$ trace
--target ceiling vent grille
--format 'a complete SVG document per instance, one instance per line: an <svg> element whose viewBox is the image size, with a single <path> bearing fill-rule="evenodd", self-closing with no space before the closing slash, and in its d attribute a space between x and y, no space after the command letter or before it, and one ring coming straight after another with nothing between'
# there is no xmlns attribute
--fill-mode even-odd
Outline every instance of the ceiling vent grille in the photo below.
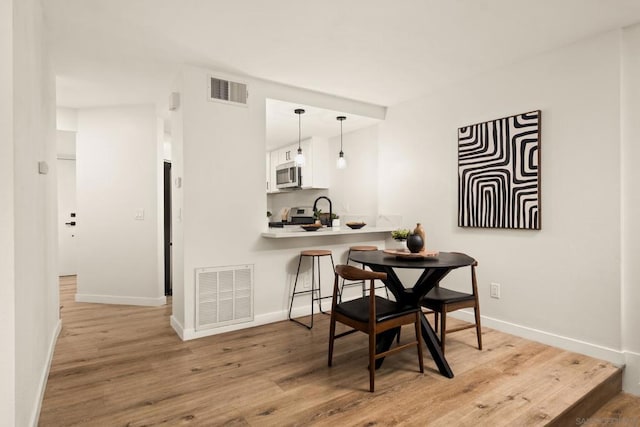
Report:
<svg viewBox="0 0 640 427"><path fill-rule="evenodd" d="M217 78L210 76L209 83L209 89L208 96L209 100L228 103L236 105L240 105L247 106L248 90L246 84Z"/></svg>
<svg viewBox="0 0 640 427"><path fill-rule="evenodd" d="M249 322L253 320L253 265L241 265L237 266L202 268L196 269L196 330L200 330L214 328L238 323Z"/></svg>

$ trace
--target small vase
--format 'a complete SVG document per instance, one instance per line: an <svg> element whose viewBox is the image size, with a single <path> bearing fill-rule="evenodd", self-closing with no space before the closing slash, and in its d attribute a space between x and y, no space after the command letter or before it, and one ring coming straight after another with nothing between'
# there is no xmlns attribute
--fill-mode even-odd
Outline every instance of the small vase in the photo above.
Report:
<svg viewBox="0 0 640 427"><path fill-rule="evenodd" d="M417 225L413 232L413 233L418 235L421 237L422 241L422 248L419 250L423 250L426 249L426 234L424 229L421 224L422 223L417 223Z"/></svg>
<svg viewBox="0 0 640 427"><path fill-rule="evenodd" d="M421 251L424 245L422 238L419 234L410 234L407 240L407 247L411 253L417 253Z"/></svg>

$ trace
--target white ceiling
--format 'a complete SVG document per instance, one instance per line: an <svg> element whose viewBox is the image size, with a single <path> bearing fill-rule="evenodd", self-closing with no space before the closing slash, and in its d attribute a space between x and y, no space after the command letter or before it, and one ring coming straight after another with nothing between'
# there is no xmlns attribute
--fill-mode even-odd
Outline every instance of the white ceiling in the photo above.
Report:
<svg viewBox="0 0 640 427"><path fill-rule="evenodd" d="M43 0L57 81L57 99L60 106L79 107L153 102L165 105L171 83L180 64L186 63L242 76L246 75L383 106L391 106L485 71L600 33L640 22L640 0L325 0L313 2L297 0Z"/></svg>

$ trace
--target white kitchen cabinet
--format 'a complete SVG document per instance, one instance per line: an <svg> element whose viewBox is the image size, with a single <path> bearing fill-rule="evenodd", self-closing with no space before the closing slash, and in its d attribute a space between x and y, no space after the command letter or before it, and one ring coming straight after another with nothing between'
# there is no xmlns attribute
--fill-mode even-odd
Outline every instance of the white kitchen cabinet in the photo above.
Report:
<svg viewBox="0 0 640 427"><path fill-rule="evenodd" d="M272 183L272 179L271 174L272 176L271 169L271 163L270 154L268 151L266 154L266 191L267 193L271 192Z"/></svg>
<svg viewBox="0 0 640 427"><path fill-rule="evenodd" d="M267 153L267 156L269 160L269 182L267 192L268 194L281 192L276 185L276 169L278 165L291 162L295 160L295 156L297 153L298 144L292 144Z"/></svg>
<svg viewBox="0 0 640 427"><path fill-rule="evenodd" d="M295 160L295 157L297 153L298 144L288 146L284 147L277 150L278 152L278 156L279 164L290 162Z"/></svg>
<svg viewBox="0 0 640 427"><path fill-rule="evenodd" d="M301 142L306 161L302 171L303 177L302 188L323 189L329 188L329 177L330 165L328 141L326 138L313 137Z"/></svg>
<svg viewBox="0 0 640 427"><path fill-rule="evenodd" d="M301 141L300 145L305 157L305 166L302 167L302 189L325 189L329 187L329 164L328 139L317 137L312 137ZM276 187L276 167L280 164L294 161L297 154L298 144L293 144L272 151L268 154L270 175L268 193L280 192Z"/></svg>

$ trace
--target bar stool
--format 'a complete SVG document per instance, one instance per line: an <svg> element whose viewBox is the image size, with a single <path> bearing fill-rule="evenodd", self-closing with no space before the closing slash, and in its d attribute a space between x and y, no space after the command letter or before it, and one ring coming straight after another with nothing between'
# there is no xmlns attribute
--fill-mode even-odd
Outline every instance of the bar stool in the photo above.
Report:
<svg viewBox="0 0 640 427"><path fill-rule="evenodd" d="M342 302L342 296L344 291L344 287L346 286L361 285L362 289L362 297L365 297L366 292L367 288L365 281L356 281L346 282L343 277L342 284L340 290L340 302ZM354 246L350 247L348 252L347 259L347 265L349 265L351 252L366 251L374 251L379 250L377 246L362 245L360 246ZM380 289L384 288L386 293L387 299L389 298L388 289L383 285L381 286L375 287L375 289ZM362 265L362 270L366 266Z"/></svg>
<svg viewBox="0 0 640 427"><path fill-rule="evenodd" d="M320 312L324 314L330 314L322 310L321 300L324 299L332 298L332 296L328 296L322 297L321 292L320 258L326 256L330 257L333 272L335 268L331 250L303 250L300 253L298 266L288 315L289 320L293 321L310 329L313 327L314 306L314 302L318 301ZM291 317L291 313L294 299L296 295L304 294L309 293L311 294L311 321L310 325L305 324ZM311 257L311 272L312 276L311 281L311 290L296 291L298 278L303 257ZM316 258L317 260L317 288L316 285L315 275L316 265Z"/></svg>

